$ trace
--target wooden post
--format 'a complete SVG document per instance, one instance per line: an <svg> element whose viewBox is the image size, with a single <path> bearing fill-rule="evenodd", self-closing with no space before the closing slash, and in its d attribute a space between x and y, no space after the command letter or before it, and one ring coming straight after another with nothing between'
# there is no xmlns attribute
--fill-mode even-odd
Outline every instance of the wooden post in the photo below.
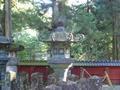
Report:
<svg viewBox="0 0 120 90"><path fill-rule="evenodd" d="M80 78L84 78L84 69L82 67L81 70Z"/></svg>
<svg viewBox="0 0 120 90"><path fill-rule="evenodd" d="M109 85L112 86L112 83L107 72L108 71L105 71L105 75Z"/></svg>
<svg viewBox="0 0 120 90"><path fill-rule="evenodd" d="M53 20L53 25L57 23L58 21L59 15L59 11L58 4L57 0L52 0L52 6L53 14L52 15L53 19L52 22Z"/></svg>

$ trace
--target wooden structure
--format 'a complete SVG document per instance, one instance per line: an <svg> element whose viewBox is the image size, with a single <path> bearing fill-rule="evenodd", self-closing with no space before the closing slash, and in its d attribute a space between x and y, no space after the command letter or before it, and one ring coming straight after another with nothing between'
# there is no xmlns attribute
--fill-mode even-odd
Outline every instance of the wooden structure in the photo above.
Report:
<svg viewBox="0 0 120 90"><path fill-rule="evenodd" d="M112 84L120 84L120 61L118 60L110 60L112 61L108 60L103 60L99 61L83 61L75 62L73 66L75 66L71 69L71 73L79 76L80 77L82 73L82 69L84 68L90 75L95 75L100 77L104 77L105 76L105 72L107 72L109 77L112 82ZM89 77L89 75L88 74L84 74L85 77Z"/></svg>
<svg viewBox="0 0 120 90"><path fill-rule="evenodd" d="M29 60L27 61L21 61L18 65L18 71L17 69L18 73L18 74L24 72L28 73L30 79L32 74L33 73L34 73L38 72L42 74L43 76L43 80L47 80L47 77L50 72L50 68L47 62L45 61L39 61Z"/></svg>
<svg viewBox="0 0 120 90"><path fill-rule="evenodd" d="M71 73L76 75L79 76L80 79L82 72L83 69L85 69L87 73L84 73L84 77L86 77L86 78L90 76L91 74L91 76L94 75L101 77L105 78L103 77L107 74L105 74L106 71L113 85L114 84L120 84L120 61L118 60L113 60L115 61L111 60L112 61L108 60L103 60L101 61L78 61L74 63L72 68L71 69ZM30 74L28 75L30 75L35 72L38 72L43 73L44 77L44 80L46 80L48 75L49 74L51 70L47 62L47 61L22 61L18 66L18 72L26 72ZM103 82L108 83L108 81L106 80Z"/></svg>

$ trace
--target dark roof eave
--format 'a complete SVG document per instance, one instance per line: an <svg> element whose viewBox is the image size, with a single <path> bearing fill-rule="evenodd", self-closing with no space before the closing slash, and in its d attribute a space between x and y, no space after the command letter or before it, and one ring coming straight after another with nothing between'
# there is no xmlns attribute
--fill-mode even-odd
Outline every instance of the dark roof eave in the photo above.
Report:
<svg viewBox="0 0 120 90"><path fill-rule="evenodd" d="M9 39L4 36L0 36L0 44L7 45L5 44L10 44L11 42Z"/></svg>
<svg viewBox="0 0 120 90"><path fill-rule="evenodd" d="M74 64L74 66L80 66L83 67L81 66L86 67L92 66L90 67L95 66L120 66L120 60L100 60L96 61L76 61Z"/></svg>

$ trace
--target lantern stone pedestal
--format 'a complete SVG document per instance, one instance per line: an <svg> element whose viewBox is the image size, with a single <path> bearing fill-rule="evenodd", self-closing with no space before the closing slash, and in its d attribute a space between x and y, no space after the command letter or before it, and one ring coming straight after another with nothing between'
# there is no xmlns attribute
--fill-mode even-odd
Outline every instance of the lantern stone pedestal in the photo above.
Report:
<svg viewBox="0 0 120 90"><path fill-rule="evenodd" d="M57 76L58 77L60 77L57 79L63 80L65 72L65 70L70 68L71 67L67 67L71 65L72 62L73 64L73 60L72 59L68 59L64 58L65 59L57 60L49 60L49 65L53 68L54 72Z"/></svg>

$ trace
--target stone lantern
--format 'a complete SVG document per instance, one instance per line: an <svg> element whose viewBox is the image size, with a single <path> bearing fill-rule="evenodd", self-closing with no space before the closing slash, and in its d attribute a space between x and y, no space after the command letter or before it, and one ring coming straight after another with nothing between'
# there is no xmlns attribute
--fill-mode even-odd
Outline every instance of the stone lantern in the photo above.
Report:
<svg viewBox="0 0 120 90"><path fill-rule="evenodd" d="M65 27L66 17L63 12L64 12L64 4L63 6L61 0L54 0L52 1L53 7L52 6L53 14L53 21L51 34L49 36L48 40L45 41L49 44L49 50L48 48L49 55L48 53L49 58L48 56L48 61L49 65L53 68L55 73L59 79L63 79L63 76L64 78L66 72L65 71L69 70L67 69L71 67L71 65L74 61L73 57L72 59L70 53L71 43L78 41L77 39L76 41L77 38L73 36L74 35L70 32L66 32Z"/></svg>
<svg viewBox="0 0 120 90"><path fill-rule="evenodd" d="M9 55L10 59L7 64L6 69L6 71L10 73L11 75L10 74L10 79L11 81L15 79L16 79L17 70L17 66L19 62L19 61L16 55L18 51L22 51L24 48L25 47L21 45L11 44L8 50L9 51Z"/></svg>
<svg viewBox="0 0 120 90"><path fill-rule="evenodd" d="M0 90L6 90L4 89L5 87L5 82L6 76L5 78L6 72L6 65L9 59L7 49L8 48L10 44L10 40L3 35L1 25L0 26Z"/></svg>
<svg viewBox="0 0 120 90"><path fill-rule="evenodd" d="M48 40L45 41L49 44L48 55L49 53L48 62L49 64L53 69L55 73L59 78L59 79L63 79L65 70L70 64L74 62L74 60L75 59L71 58L70 51L70 47L71 43L76 42L76 40L72 33L70 33L66 32L62 21L58 21L56 27L51 33Z"/></svg>

